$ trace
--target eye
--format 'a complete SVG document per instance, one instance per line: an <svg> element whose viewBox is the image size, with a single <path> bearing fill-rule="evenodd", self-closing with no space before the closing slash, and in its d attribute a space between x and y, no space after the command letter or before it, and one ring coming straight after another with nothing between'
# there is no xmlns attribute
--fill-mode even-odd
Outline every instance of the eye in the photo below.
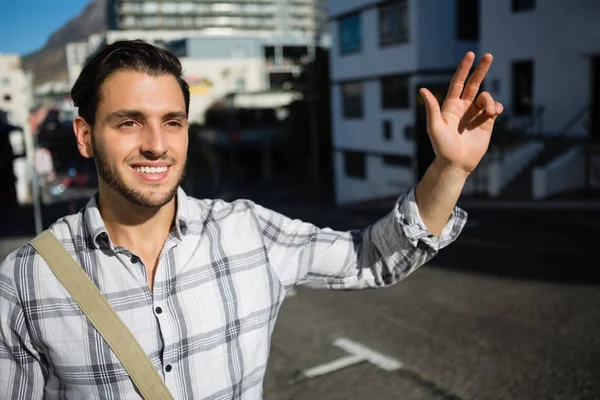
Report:
<svg viewBox="0 0 600 400"><path fill-rule="evenodd" d="M134 122L136 121L128 120L130 121L125 121L119 124L119 127L134 127L136 123Z"/></svg>
<svg viewBox="0 0 600 400"><path fill-rule="evenodd" d="M183 125L180 122L176 121L171 121L167 122L167 125L173 127L180 127Z"/></svg>

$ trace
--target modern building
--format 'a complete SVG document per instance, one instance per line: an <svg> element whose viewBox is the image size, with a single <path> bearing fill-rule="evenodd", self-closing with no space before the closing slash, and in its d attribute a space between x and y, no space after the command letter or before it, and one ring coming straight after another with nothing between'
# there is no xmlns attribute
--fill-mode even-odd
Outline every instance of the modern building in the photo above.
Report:
<svg viewBox="0 0 600 400"><path fill-rule="evenodd" d="M494 54L494 62L482 86L506 107L493 137L504 143L492 147L465 187L465 191L513 200L546 198L553 195L585 189L600 189L600 156L595 145L600 139L600 5L597 0L548 1L524 0L480 1L407 0L379 1L353 0L330 0L332 45L331 60L333 140L337 202L342 203L392 197L416 183L433 157L425 127L423 104L417 89L423 86L430 88L443 100L451 76L464 53L471 49L480 57L485 51Z"/></svg>
<svg viewBox="0 0 600 400"><path fill-rule="evenodd" d="M600 136L600 3L596 0L572 0L567 2L560 0L507 0L503 1L481 2L481 23L480 48L494 55L494 64L488 75L488 89L496 99L506 105L509 117L513 118L539 116L535 132L547 136L565 134L582 136L588 135L590 128ZM587 111L592 104L596 109Z"/></svg>
<svg viewBox="0 0 600 400"><path fill-rule="evenodd" d="M317 7L323 1L313 0L256 0L250 1L228 0L149 1L131 0L107 0L108 30L201 30L208 34L230 34L242 31L253 33L268 32L276 36L284 32L302 35L314 35L326 16Z"/></svg>
<svg viewBox="0 0 600 400"><path fill-rule="evenodd" d="M480 49L493 53L495 58L493 68L489 71L487 88L495 98L506 105L506 117L511 127L530 137L516 152L521 151L520 163L523 179L530 187L514 187L534 198L540 199L563 193L574 193L583 189L600 189L600 154L590 152L600 140L600 2L593 0L574 0L566 2L559 0L481 1L481 24ZM505 176L500 180L507 188L498 187L498 194L509 192L512 176ZM517 159L513 157L502 165L500 171L508 171L510 165L514 166ZM521 150L526 146L531 149L528 153Z"/></svg>
<svg viewBox="0 0 600 400"><path fill-rule="evenodd" d="M332 48L330 53L333 142L333 156L337 203L348 203L396 196L415 184L433 159L433 152L426 133L424 105L418 91L422 87L427 87L440 99L444 97L451 77L464 54L470 50L478 54L479 23L478 0L397 0L384 2L375 0L330 0L329 5Z"/></svg>
<svg viewBox="0 0 600 400"><path fill-rule="evenodd" d="M251 50L252 55L261 57L260 88L254 78L237 79L236 90L255 90L276 89L300 74L304 65L313 58L317 46L329 48L330 36L326 25L325 0L311 0L179 1L172 2L156 1L108 0L108 32L92 35L85 42L67 44L67 59L70 84L74 83L88 57L102 45L122 40L140 39L164 47L170 47L172 42L179 42L178 46L187 39L198 41L185 46L184 62L190 71L190 62L198 65L207 63L213 53L217 56L212 65L230 61L235 64L245 57L248 48L243 38L252 43L260 43L260 49ZM215 54L215 45L226 43L225 48ZM235 42L240 49L226 47ZM232 55L222 58L225 53ZM203 45L207 46L204 52Z"/></svg>

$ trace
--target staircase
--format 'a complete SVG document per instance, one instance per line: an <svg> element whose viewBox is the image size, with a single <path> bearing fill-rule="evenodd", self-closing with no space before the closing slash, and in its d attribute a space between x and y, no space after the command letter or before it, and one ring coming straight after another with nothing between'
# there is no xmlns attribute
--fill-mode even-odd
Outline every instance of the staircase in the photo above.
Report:
<svg viewBox="0 0 600 400"><path fill-rule="evenodd" d="M555 138L544 138L544 148L532 162L525 168L504 188L502 192L496 199L503 200L517 201L532 200L533 176L533 169L547 164L562 154L570 150L572 147L581 142L580 138L569 138L564 136Z"/></svg>

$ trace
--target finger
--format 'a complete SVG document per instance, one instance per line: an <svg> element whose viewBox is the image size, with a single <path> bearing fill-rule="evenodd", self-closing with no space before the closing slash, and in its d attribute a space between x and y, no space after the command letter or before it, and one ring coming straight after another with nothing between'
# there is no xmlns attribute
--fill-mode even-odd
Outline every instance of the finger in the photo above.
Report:
<svg viewBox="0 0 600 400"><path fill-rule="evenodd" d="M499 102L495 102L496 116L500 115L504 110L504 106Z"/></svg>
<svg viewBox="0 0 600 400"><path fill-rule="evenodd" d="M494 100L491 95L487 92L480 93L475 102L475 105L477 109L484 112L488 116L493 116L497 114L496 109L496 104Z"/></svg>
<svg viewBox="0 0 600 400"><path fill-rule="evenodd" d="M502 113L503 109L503 105L499 102L495 102L494 106L495 110L495 115L489 115L486 113L481 113L468 122L467 128L471 130L480 126L491 120L491 121L495 121L498 116Z"/></svg>
<svg viewBox="0 0 600 400"><path fill-rule="evenodd" d="M427 124L428 128L431 128L435 122L441 120L441 112L439 104L437 100L433 94L429 90L425 88L421 88L420 93L424 99L426 110L426 116Z"/></svg>
<svg viewBox="0 0 600 400"><path fill-rule="evenodd" d="M485 113L481 113L476 117L474 119L467 123L466 128L469 130L473 130L484 125L484 124L494 120L497 116L498 115L490 116L486 115Z"/></svg>
<svg viewBox="0 0 600 400"><path fill-rule="evenodd" d="M473 64L476 55L472 52L467 52L460 63L458 68L452 78L447 94L447 98L452 98L459 99L463 91L466 79Z"/></svg>
<svg viewBox="0 0 600 400"><path fill-rule="evenodd" d="M493 57L490 53L486 53L481 59L472 75L467 82L465 86L464 91L461 98L464 100L473 100L477 94L479 90L480 86L492 63Z"/></svg>

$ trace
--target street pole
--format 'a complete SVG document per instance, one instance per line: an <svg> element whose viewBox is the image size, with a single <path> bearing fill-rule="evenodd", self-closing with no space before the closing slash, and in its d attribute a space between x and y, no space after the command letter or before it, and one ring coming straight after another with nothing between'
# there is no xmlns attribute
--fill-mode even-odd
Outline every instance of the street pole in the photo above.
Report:
<svg viewBox="0 0 600 400"><path fill-rule="evenodd" d="M29 165L29 169L32 175L32 198L34 213L34 219L35 223L36 235L39 235L43 229L41 208L40 191L39 179L37 171L35 167L35 151L37 148L37 135L32 141L32 146L33 151L30 157L28 157Z"/></svg>
<svg viewBox="0 0 600 400"><path fill-rule="evenodd" d="M320 195L319 178L319 165L320 153L318 121L316 107L316 92L315 87L316 81L315 77L316 73L316 48L318 45L318 39L316 14L316 3L313 4L315 12L315 31L313 35L312 42L308 49L309 63L308 84L309 88L308 93L310 141L310 173L313 185L313 190L315 197Z"/></svg>

